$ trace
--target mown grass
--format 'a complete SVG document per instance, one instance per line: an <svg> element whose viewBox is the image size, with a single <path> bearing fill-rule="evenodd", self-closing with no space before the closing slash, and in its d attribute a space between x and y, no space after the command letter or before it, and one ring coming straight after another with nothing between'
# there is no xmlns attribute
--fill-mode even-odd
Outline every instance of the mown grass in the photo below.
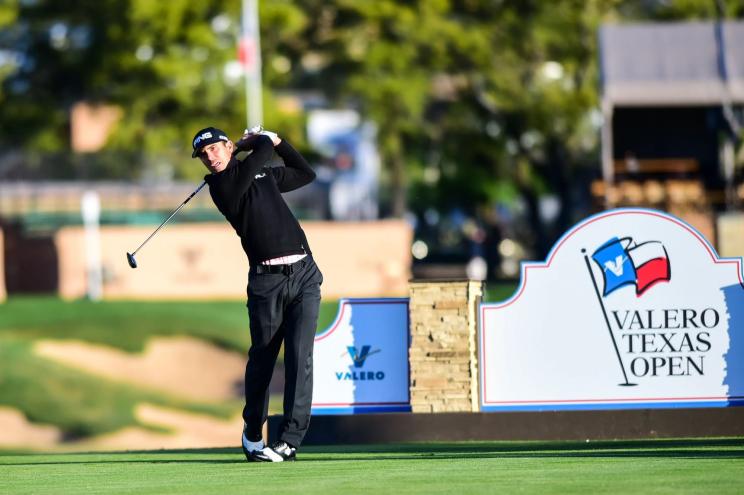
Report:
<svg viewBox="0 0 744 495"><path fill-rule="evenodd" d="M587 494L633 493L654 494L740 494L744 476L744 438L725 439L657 440L610 442L479 442L317 447L306 447L300 451L298 462L283 464L247 464L239 449L225 449L79 454L0 455L0 475L3 493L69 494L86 493L188 494L239 494L260 491L329 495L355 493L394 494L566 493Z"/></svg>

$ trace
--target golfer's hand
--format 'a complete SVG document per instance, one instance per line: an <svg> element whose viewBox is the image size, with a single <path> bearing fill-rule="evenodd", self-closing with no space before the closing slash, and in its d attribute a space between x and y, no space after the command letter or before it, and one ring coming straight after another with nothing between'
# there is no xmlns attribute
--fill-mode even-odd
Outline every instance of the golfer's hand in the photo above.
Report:
<svg viewBox="0 0 744 495"><path fill-rule="evenodd" d="M249 129L245 129L244 133L240 140L236 143L237 149L241 149L241 143L245 143L247 145L253 141L257 136L262 135L269 137L272 141L273 145L276 146L281 143L281 139L275 132L264 130L260 124Z"/></svg>
<svg viewBox="0 0 744 495"><path fill-rule="evenodd" d="M235 150L234 154L243 151L247 151L251 149L256 139L260 135L259 133L262 128L259 126L250 129L246 129L244 133L241 137L235 144Z"/></svg>
<svg viewBox="0 0 744 495"><path fill-rule="evenodd" d="M272 141L274 146L276 146L280 144L282 140L279 137L275 132L265 130L261 130L258 134L268 136Z"/></svg>

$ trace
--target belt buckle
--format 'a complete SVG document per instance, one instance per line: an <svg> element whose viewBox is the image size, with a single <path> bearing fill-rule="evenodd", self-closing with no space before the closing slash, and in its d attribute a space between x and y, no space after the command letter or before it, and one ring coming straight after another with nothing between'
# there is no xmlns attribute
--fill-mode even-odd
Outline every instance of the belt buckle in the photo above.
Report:
<svg viewBox="0 0 744 495"><path fill-rule="evenodd" d="M258 265L255 271L259 274L271 274L282 273L282 271L281 266L269 265Z"/></svg>
<svg viewBox="0 0 744 495"><path fill-rule="evenodd" d="M300 259L302 260L299 260L294 263L286 265L287 269L287 274L290 275L303 268L305 263L305 259Z"/></svg>
<svg viewBox="0 0 744 495"><path fill-rule="evenodd" d="M286 268L285 271L287 275L292 275L295 271L296 265L299 263L297 262L295 263L285 265Z"/></svg>

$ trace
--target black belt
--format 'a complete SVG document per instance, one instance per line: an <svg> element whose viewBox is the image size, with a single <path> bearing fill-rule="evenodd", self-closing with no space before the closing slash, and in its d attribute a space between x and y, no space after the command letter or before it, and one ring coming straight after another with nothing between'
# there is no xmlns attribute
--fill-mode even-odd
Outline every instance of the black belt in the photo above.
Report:
<svg viewBox="0 0 744 495"><path fill-rule="evenodd" d="M300 270L305 267L309 260L308 256L294 263L288 264L266 265L258 264L251 267L252 271L257 274L279 274L290 275Z"/></svg>

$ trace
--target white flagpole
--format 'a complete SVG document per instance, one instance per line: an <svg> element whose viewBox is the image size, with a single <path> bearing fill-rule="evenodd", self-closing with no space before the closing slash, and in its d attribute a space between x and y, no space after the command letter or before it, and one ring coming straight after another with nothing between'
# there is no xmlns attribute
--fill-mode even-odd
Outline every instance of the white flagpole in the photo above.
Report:
<svg viewBox="0 0 744 495"><path fill-rule="evenodd" d="M246 100L246 129L263 123L261 63L258 0L242 0L242 36L240 41L242 49L245 50L244 68Z"/></svg>
<svg viewBox="0 0 744 495"><path fill-rule="evenodd" d="M617 343L613 333L611 325L595 278L588 257L586 253L586 249L581 249L585 262L585 263L591 277L594 289L604 316L608 331L610 335L614 349L620 365L625 383L618 384L621 386L634 386L638 384L628 382L627 376Z"/></svg>
<svg viewBox="0 0 744 495"><path fill-rule="evenodd" d="M99 195L96 191L90 190L83 194L81 202L81 213L83 218L85 237L86 268L87 278L87 294L89 299L93 301L97 301L101 300L103 293L103 283L101 253L100 232L99 228L100 220L100 212L101 208Z"/></svg>

